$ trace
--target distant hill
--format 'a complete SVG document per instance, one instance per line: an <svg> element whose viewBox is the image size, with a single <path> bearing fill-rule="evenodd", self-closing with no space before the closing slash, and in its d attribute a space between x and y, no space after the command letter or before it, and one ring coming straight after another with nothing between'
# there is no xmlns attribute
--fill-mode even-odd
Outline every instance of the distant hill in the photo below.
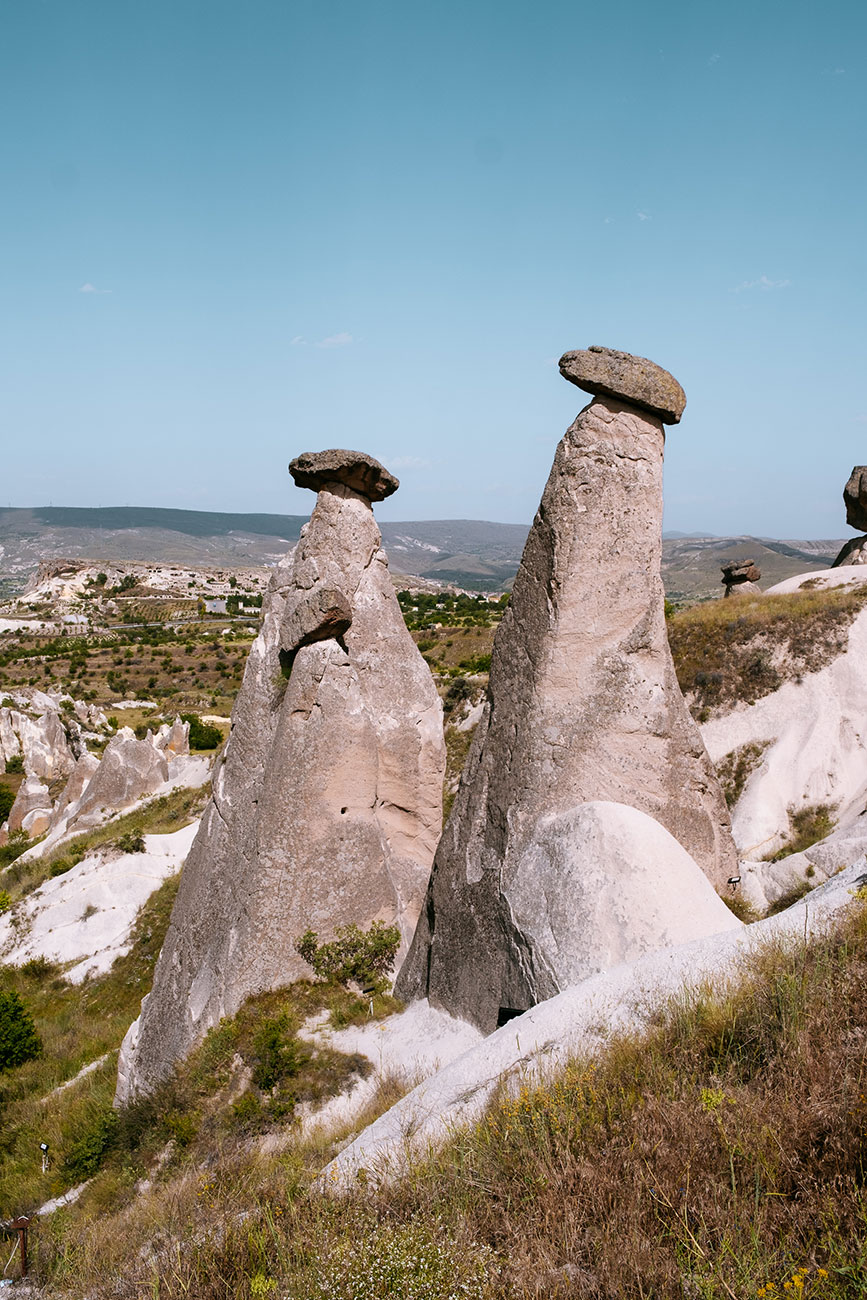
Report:
<svg viewBox="0 0 867 1300"><path fill-rule="evenodd" d="M0 510L0 596L20 592L42 558L78 558L122 562L152 561L194 565L273 565L296 541L307 516L213 512L141 507L49 507ZM435 520L380 523L392 571L477 590L500 590L509 585L518 567L529 527L473 520ZM674 599L694 599L720 594L720 566L723 560L752 556L763 571L763 586L809 569L829 566L843 540L802 541L744 537L726 538L668 532L663 543L663 574L667 593Z"/></svg>

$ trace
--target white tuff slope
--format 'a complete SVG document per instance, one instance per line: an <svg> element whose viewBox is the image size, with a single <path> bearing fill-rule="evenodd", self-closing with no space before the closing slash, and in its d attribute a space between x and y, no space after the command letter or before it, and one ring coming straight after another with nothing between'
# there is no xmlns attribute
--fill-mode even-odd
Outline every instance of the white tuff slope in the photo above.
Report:
<svg viewBox="0 0 867 1300"><path fill-rule="evenodd" d="M809 936L849 905L854 892L867 878L864 858L785 912L752 925L646 955L638 961L597 974L515 1018L421 1084L365 1130L324 1169L318 1183L323 1190L339 1190L351 1187L362 1169L368 1178L399 1173L412 1157L422 1158L460 1128L479 1119L495 1092L564 1065L571 1057L598 1051L613 1034L644 1029L667 998L705 983L720 989L736 972L745 955L771 936ZM423 1021L427 1010L420 1002L403 1014Z"/></svg>
<svg viewBox="0 0 867 1300"><path fill-rule="evenodd" d="M752 743L766 746L759 765L748 780L732 816L733 835L743 859L765 858L785 842L790 828L789 810L820 804L834 805L838 824L846 825L864 810L867 799L867 607L850 625L846 651L820 671L806 675L801 681L786 681L778 690L750 705L739 705L730 713L702 726L703 742L716 765L734 750ZM849 567L826 572L804 574L773 587L767 594L785 594L808 585L822 588L867 581L864 567Z"/></svg>
<svg viewBox="0 0 867 1300"><path fill-rule="evenodd" d="M119 854L109 849L98 849L62 875L47 880L0 918L0 961L17 966L38 957L72 967L64 971L64 977L73 984L108 971L116 958L125 952L139 910L154 891L183 864L199 824L195 822L171 834L145 836L145 852Z"/></svg>

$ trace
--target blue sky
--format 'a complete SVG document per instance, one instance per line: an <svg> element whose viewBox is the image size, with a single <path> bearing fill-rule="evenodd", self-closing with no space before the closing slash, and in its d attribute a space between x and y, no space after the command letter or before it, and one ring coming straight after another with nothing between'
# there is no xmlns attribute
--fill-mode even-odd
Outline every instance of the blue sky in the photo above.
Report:
<svg viewBox="0 0 867 1300"><path fill-rule="evenodd" d="M555 369L561 352L596 342L646 355L671 369L687 390L687 414L667 438L666 527L798 537L847 535L840 493L853 463L867 461L865 354L865 6L840 0L589 4L577 0L396 2L267 0L8 0L0 11L0 424L3 449L0 504L128 504L307 513L313 497L292 487L285 465L296 452L337 445L371 451L402 477L401 492L377 509L384 519L471 517L520 522L532 519L559 438L584 401Z"/></svg>

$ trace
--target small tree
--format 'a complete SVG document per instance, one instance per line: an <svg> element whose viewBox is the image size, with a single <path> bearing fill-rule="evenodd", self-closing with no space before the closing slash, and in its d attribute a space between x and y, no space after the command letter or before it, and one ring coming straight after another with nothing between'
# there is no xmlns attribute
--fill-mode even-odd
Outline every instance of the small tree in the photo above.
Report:
<svg viewBox="0 0 867 1300"><path fill-rule="evenodd" d="M42 1042L37 1032L31 1015L15 990L0 990L0 1071L11 1069L41 1055L42 1051Z"/></svg>
<svg viewBox="0 0 867 1300"><path fill-rule="evenodd" d="M296 941L295 947L300 956L310 965L320 980L331 981L345 986L353 982L365 989L380 991L387 985L387 973L391 969L400 941L400 932L397 926L388 926L377 920L365 933L355 923L337 928L333 942L318 945L318 934L310 929Z"/></svg>
<svg viewBox="0 0 867 1300"><path fill-rule="evenodd" d="M223 738L222 730L214 725L205 723L196 714L186 713L181 715L182 721L189 723L189 745L191 750L208 750L217 748L222 742Z"/></svg>
<svg viewBox="0 0 867 1300"><path fill-rule="evenodd" d="M8 817L15 800L15 792L8 786L4 785L0 785L0 824L6 821Z"/></svg>

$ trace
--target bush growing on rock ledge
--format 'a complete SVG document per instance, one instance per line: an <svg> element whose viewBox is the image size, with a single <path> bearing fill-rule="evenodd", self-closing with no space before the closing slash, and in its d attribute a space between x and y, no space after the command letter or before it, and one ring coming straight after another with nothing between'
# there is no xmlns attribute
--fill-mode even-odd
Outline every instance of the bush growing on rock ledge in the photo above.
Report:
<svg viewBox="0 0 867 1300"><path fill-rule="evenodd" d="M387 984L387 974L393 964L400 941L400 930L395 926L387 926L382 922L374 922L366 932L354 924L338 927L333 941L319 945L316 931L308 930L296 941L295 948L304 961L310 965L319 979L326 982L330 981L345 986L353 982L365 990L382 991Z"/></svg>

